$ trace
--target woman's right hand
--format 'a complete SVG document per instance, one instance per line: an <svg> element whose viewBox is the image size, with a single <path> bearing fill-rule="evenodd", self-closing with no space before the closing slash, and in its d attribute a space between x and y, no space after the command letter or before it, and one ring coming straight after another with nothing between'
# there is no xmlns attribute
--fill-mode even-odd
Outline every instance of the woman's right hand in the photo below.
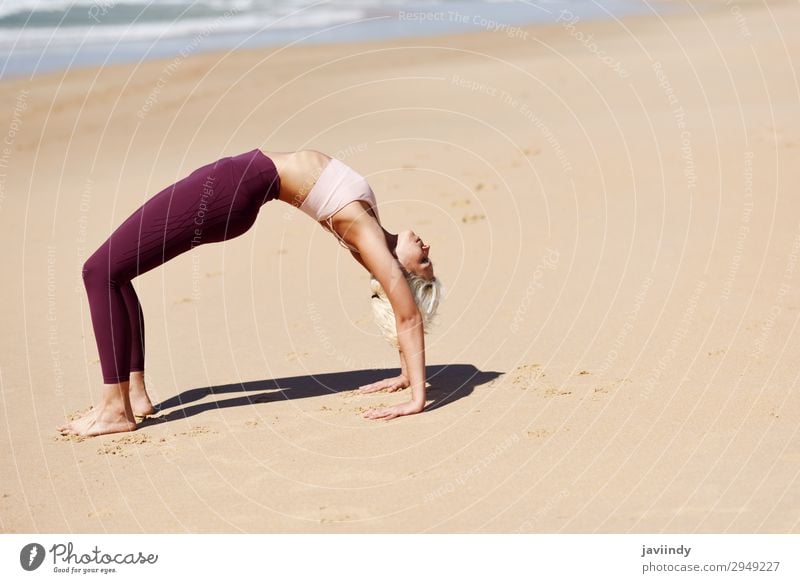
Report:
<svg viewBox="0 0 800 583"><path fill-rule="evenodd" d="M409 378L402 374L399 376L385 379L365 385L359 387L358 392L362 394L371 393L382 391L393 392L404 389L410 386Z"/></svg>

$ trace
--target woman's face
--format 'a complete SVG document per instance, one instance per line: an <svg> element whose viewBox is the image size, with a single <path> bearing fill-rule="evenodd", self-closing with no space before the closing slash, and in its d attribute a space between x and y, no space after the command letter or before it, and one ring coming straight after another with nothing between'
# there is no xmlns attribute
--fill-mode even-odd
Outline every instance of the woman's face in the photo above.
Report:
<svg viewBox="0 0 800 583"><path fill-rule="evenodd" d="M398 238L396 250L396 256L405 269L418 276L422 277L427 280L433 279L434 275L433 265L428 256L429 254L430 246L425 244L420 237L410 230L398 232Z"/></svg>

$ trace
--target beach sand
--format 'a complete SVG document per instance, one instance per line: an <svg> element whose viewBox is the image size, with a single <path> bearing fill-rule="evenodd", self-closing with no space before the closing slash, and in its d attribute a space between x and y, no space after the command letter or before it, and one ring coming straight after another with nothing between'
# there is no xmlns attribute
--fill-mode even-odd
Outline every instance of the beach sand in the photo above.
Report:
<svg viewBox="0 0 800 583"><path fill-rule="evenodd" d="M0 232L5 267L0 306L0 452L0 526L4 532L798 532L800 451L798 398L800 209L800 118L797 114L800 10L796 2L720 3L699 13L682 3L670 15L525 27L510 34L490 31L365 43L252 49L90 69L3 82ZM370 319L368 275L322 228L282 202L269 203L249 233L222 244L203 246L133 280L145 310L148 388L163 411L135 432L82 440L59 437L54 427L99 399L102 380L81 273L82 263L118 224L149 197L202 164L258 147L271 152L313 148L338 156L367 177L377 195L384 225L393 232L411 227L431 244L431 256L447 289L437 327L426 336L430 410L388 422L365 420L362 410L408 399L408 392L359 396L355 387L398 372L397 356Z"/></svg>

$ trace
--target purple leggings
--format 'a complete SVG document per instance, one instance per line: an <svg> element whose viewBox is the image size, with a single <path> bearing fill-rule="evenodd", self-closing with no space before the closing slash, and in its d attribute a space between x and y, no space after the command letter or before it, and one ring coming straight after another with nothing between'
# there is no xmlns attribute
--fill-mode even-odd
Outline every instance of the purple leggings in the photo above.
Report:
<svg viewBox="0 0 800 583"><path fill-rule="evenodd" d="M119 226L84 264L82 274L89 302L93 328L98 349L104 383L111 384L128 381L130 371L144 371L144 322L142 310L131 280L197 245L231 239L244 233L252 226L262 205L279 197L280 179L274 163L257 148L238 156L226 157L197 169L185 178L166 188L148 200Z"/></svg>

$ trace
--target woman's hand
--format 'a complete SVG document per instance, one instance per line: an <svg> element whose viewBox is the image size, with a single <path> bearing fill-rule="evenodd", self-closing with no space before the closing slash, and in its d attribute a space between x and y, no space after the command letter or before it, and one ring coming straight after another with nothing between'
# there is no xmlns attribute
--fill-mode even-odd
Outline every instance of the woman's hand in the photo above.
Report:
<svg viewBox="0 0 800 583"><path fill-rule="evenodd" d="M385 390L388 392L393 392L407 388L411 384L405 375L402 374L396 377L385 379L359 387L358 392L361 394L371 393Z"/></svg>
<svg viewBox="0 0 800 583"><path fill-rule="evenodd" d="M371 409L364 413L363 417L370 419L378 419L389 420L399 416L415 414L421 412L424 408L424 403L420 404L410 401L405 403L386 408L378 409Z"/></svg>

